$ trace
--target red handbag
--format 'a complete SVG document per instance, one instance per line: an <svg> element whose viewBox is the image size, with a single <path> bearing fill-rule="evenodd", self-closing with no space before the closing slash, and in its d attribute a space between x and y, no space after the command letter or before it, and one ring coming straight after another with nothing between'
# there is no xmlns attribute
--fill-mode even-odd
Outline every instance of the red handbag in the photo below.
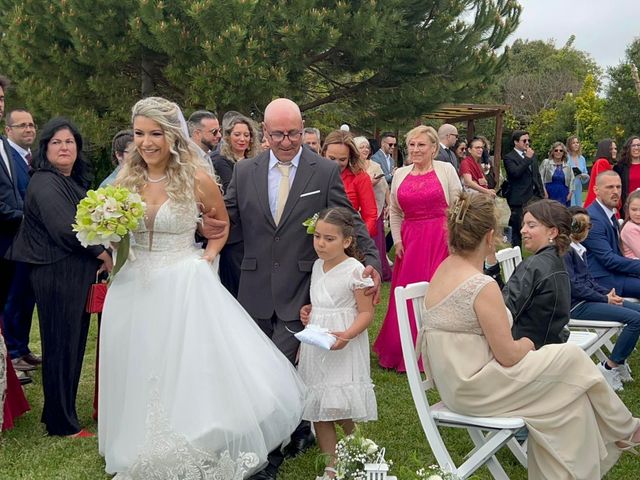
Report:
<svg viewBox="0 0 640 480"><path fill-rule="evenodd" d="M106 281L101 281L98 279L98 275L96 275L96 282L91 285L88 296L86 306L86 312L91 313L100 313L102 312L105 299L107 292L107 285Z"/></svg>

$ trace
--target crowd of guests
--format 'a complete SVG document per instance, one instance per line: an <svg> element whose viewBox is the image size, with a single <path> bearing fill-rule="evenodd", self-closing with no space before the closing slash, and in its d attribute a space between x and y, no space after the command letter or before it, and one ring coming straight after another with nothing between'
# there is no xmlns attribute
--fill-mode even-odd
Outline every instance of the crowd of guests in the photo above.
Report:
<svg viewBox="0 0 640 480"><path fill-rule="evenodd" d="M376 420L377 410L369 369L367 327L371 323L381 281L391 281L391 289L420 281L432 282L425 303L427 316L423 368L431 371L445 403L454 410L475 415L522 415L530 432L530 475L558 479L570 471L578 478L594 478L611 468L619 451L639 442L638 423L614 393L633 378L627 364L640 335L640 306L629 299L640 295L640 136L629 137L618 156L615 141L601 140L590 175L577 136L551 145L546 159L539 163L526 130L512 133L513 149L504 156L505 181L501 183L488 138L462 139L453 125L415 127L405 134L406 161L398 165L398 134L384 132L379 144L340 128L322 138L319 129L304 127L298 105L281 98L267 106L263 128L240 112L227 112L220 122L213 112L198 109L185 120L174 103L152 98L133 107L132 129L118 132L112 142L113 171L100 185L121 184L141 193L153 208L137 236L153 244L153 225L166 202L185 227L179 232L203 247L199 256L212 263L219 256L219 278L230 295L219 300L232 312L246 311L283 357L263 361L289 376L281 360L296 364L308 390L301 406L295 402L302 390L295 377L282 388L291 394L280 428L296 419L287 448L281 449L282 433L266 432L267 420L256 410L257 423L246 426L264 438L259 465L247 465L255 480L274 479L285 456L296 456L315 442L310 423L328 462L320 480L335 478L336 424L350 433L356 421ZM9 111L0 154L0 245L2 333L0 340L0 398L3 402L5 429L28 408L21 385L32 381L28 373L41 365L44 397L42 420L49 435L89 437L76 414L76 399L90 319L85 307L88 290L99 274L113 268L110 249L81 246L72 230L76 207L91 185L89 162L83 156L83 136L69 119L53 118L39 132L28 110ZM103 427L99 444L109 472L133 472L158 460L138 455L131 438L145 439L142 394L136 412L114 400L113 393L145 384L125 381L115 365L127 366L114 349L106 349L96 379L96 414ZM595 366L580 349L567 344L569 318L619 321L625 325L608 359ZM496 260L496 196L503 196L509 204L511 240L531 253L505 283ZM393 294L373 350L381 367L405 371ZM330 329L336 338L331 357L308 344L300 348L294 335L308 324ZM148 308L172 321L166 302L179 293L165 281L147 284ZM115 282L106 316L122 318L126 287ZM43 359L28 349L33 307L37 304ZM142 263L133 264L121 276L152 282ZM563 447L582 427L589 439L578 452ZM189 203L200 206L203 222L196 228L193 215L177 208ZM119 336L111 322L99 344L112 346ZM284 402L266 381L263 393L285 411ZM148 366L155 381L173 377L178 367L160 372ZM307 235L301 223L318 212L314 235ZM8 82L0 76L0 115ZM561 433L545 419L565 418ZM463 338L468 362L456 361ZM120 348L138 354L141 345L132 342ZM214 281L201 271L197 283ZM150 296L161 285L167 295ZM589 189L583 207L582 188Z"/></svg>

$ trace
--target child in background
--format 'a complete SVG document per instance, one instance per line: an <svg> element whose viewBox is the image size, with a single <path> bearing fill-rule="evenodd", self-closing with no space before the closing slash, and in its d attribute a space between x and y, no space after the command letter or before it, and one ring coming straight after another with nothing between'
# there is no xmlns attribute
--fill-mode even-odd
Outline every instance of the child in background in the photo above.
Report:
<svg viewBox="0 0 640 480"><path fill-rule="evenodd" d="M374 307L372 297L365 295L364 290L373 285L372 279L361 277L365 267L357 260L356 240L352 213L343 208L328 208L321 212L315 225L314 246L319 258L314 264L311 279L311 313L307 323L326 328L336 337L336 341L329 351L307 344L301 344L298 372L308 388L302 419L313 422L320 450L328 456L327 467L319 480L335 479L335 451L337 442L336 423L341 426L345 434L351 434L355 426L354 422L377 420L377 406L370 375L369 343L367 329L373 319Z"/></svg>
<svg viewBox="0 0 640 480"><path fill-rule="evenodd" d="M622 247L623 253L627 258L636 259L640 259L640 190L637 190L628 195L624 211L626 218L621 231L620 238L622 242Z"/></svg>

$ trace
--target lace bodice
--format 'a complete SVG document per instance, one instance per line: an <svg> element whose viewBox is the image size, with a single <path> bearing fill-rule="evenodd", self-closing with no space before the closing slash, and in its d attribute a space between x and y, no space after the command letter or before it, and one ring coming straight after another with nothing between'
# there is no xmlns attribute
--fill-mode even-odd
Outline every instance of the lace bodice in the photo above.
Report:
<svg viewBox="0 0 640 480"><path fill-rule="evenodd" d="M144 218L140 222L139 228L133 234L136 247L139 249L156 252L163 252L180 251L193 245L196 226L198 219L198 210L196 204L186 205L176 203L169 199L159 206L147 205Z"/></svg>
<svg viewBox="0 0 640 480"><path fill-rule="evenodd" d="M483 335L482 330L478 322L476 314L473 307L475 300L482 288L494 280L490 277L481 273L479 273L470 277L456 288L435 305L427 309L423 304L423 315L425 319L425 324L424 328L428 330L440 330L452 332L469 333ZM511 315L507 309L510 323L511 323Z"/></svg>
<svg viewBox="0 0 640 480"><path fill-rule="evenodd" d="M419 175L408 175L399 186L397 194L399 204L404 214L404 221L421 220L437 218L444 218L446 215L447 204L443 188L435 172L436 171L432 171L425 174Z"/></svg>

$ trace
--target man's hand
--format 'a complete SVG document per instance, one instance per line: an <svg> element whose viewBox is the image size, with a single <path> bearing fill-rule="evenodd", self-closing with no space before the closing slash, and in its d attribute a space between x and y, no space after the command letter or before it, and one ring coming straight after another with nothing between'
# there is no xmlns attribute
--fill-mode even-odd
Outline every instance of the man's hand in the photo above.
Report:
<svg viewBox="0 0 640 480"><path fill-rule="evenodd" d="M200 233L206 238L210 240L216 240L222 238L224 235L225 227L227 226L227 222L215 218L216 210L212 209L207 212L204 212L202 216L202 222L199 226Z"/></svg>
<svg viewBox="0 0 640 480"><path fill-rule="evenodd" d="M531 147L527 147L526 151L525 152L525 158L526 156L529 160L530 159L534 156L535 152Z"/></svg>
<svg viewBox="0 0 640 480"><path fill-rule="evenodd" d="M300 312L300 319L302 323L305 327L307 326L310 320L311 311L312 307L311 304L308 304L301 307Z"/></svg>
<svg viewBox="0 0 640 480"><path fill-rule="evenodd" d="M616 294L615 289L614 287L607 295L609 304L617 305L619 306L623 304L624 299Z"/></svg>
<svg viewBox="0 0 640 480"><path fill-rule="evenodd" d="M374 285L365 289L365 295L373 295L373 304L376 305L380 302L380 288L381 278L380 273L371 266L366 266L362 276L365 278L372 278Z"/></svg>

